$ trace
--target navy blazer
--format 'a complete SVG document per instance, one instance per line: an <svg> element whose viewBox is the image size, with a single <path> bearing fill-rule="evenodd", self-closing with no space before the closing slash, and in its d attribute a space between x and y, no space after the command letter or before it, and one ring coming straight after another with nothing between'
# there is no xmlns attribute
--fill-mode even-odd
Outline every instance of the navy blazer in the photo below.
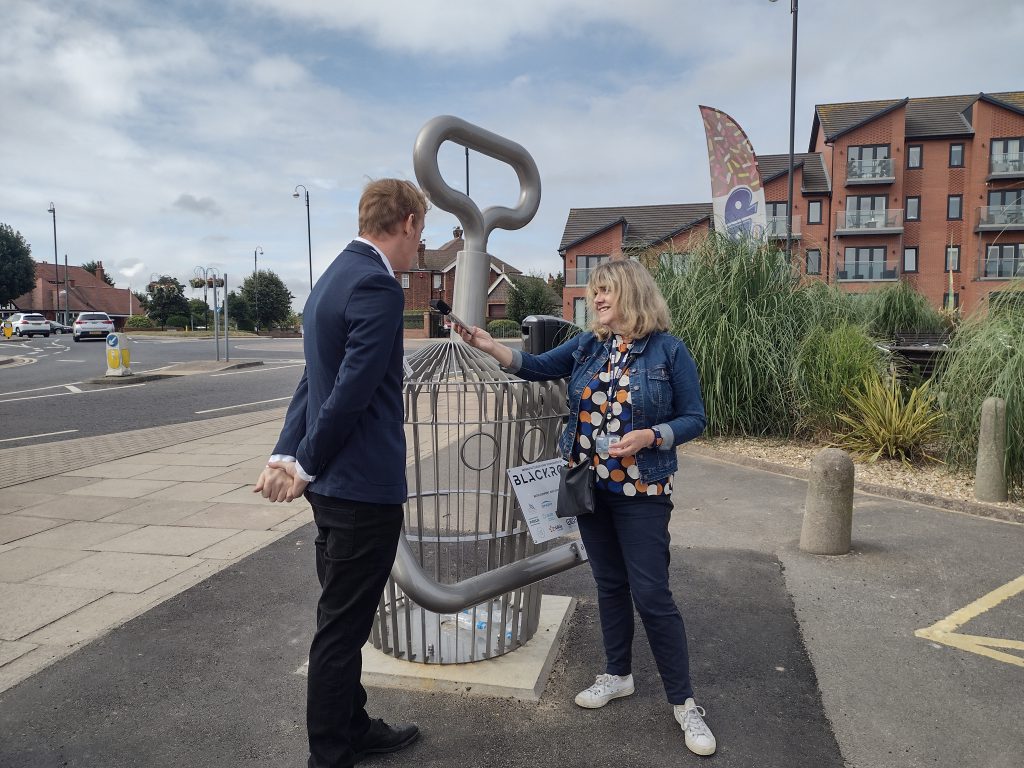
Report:
<svg viewBox="0 0 1024 768"><path fill-rule="evenodd" d="M404 292L376 252L366 244L354 240L331 264L312 290L303 313L305 369L291 402L274 453L295 456L304 470L316 478L307 488L317 494L347 500L383 504L404 504L407 496L403 393L403 328Z"/></svg>

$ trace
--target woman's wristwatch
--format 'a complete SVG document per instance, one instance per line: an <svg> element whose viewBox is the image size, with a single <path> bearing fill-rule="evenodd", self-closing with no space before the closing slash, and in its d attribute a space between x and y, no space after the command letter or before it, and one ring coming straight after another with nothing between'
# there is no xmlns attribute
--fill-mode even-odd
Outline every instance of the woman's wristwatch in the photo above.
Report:
<svg viewBox="0 0 1024 768"><path fill-rule="evenodd" d="M657 427L653 427L652 431L654 435L654 439L650 447L653 448L659 448L663 443L663 438L660 429Z"/></svg>

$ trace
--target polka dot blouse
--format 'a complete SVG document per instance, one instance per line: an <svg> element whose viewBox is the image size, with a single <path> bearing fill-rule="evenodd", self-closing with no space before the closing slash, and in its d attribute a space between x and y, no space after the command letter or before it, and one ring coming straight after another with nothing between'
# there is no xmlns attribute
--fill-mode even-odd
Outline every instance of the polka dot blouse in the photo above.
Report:
<svg viewBox="0 0 1024 768"><path fill-rule="evenodd" d="M621 437L633 430L631 395L629 385L629 357L633 344L627 343L619 336L614 335L609 364L596 375L583 391L579 411L579 424L573 450L574 463L585 461L591 453L597 475L595 487L603 490L628 496L671 494L671 477L648 484L641 482L635 456L613 457L607 453L594 451L597 436L605 434Z"/></svg>

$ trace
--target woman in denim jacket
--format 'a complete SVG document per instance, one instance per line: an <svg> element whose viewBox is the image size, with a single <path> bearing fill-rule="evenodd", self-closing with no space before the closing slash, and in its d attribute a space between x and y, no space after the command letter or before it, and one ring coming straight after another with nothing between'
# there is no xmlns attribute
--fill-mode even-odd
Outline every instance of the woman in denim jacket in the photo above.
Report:
<svg viewBox="0 0 1024 768"><path fill-rule="evenodd" d="M561 456L571 464L589 460L595 469L595 513L577 517L597 587L607 670L574 699L580 707L597 708L634 692L631 664L635 606L642 620L674 715L684 732L687 747L698 755L711 755L716 749L715 739L693 698L684 623L668 584L672 476L677 469L676 447L702 434L706 423L697 369L685 343L668 333L670 311L650 272L633 260L604 262L593 271L586 291L595 319L590 330L548 352L535 356L497 343L482 328L458 329L466 342L494 357L505 369L529 382L569 377L567 427L560 441Z"/></svg>

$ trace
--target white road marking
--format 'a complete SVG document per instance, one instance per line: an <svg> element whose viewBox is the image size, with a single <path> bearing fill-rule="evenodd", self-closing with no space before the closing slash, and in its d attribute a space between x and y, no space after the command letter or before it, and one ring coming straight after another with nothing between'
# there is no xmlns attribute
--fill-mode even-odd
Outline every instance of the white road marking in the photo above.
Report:
<svg viewBox="0 0 1024 768"><path fill-rule="evenodd" d="M202 414L219 411L244 407L254 405L280 401L285 400L291 400L291 396L284 397L267 400L229 406L219 408L209 409L194 412L197 414Z"/></svg>
<svg viewBox="0 0 1024 768"><path fill-rule="evenodd" d="M73 433L80 430L75 429L70 430L66 430L48 433L44 433L33 435L18 437L0 439L1 442L17 441L63 434Z"/></svg>
<svg viewBox="0 0 1024 768"><path fill-rule="evenodd" d="M273 367L260 367L249 369L224 373L212 374L211 377L215 377L231 375L265 372L295 367L299 367L304 364L294 364L290 365L286 365Z"/></svg>
<svg viewBox="0 0 1024 768"><path fill-rule="evenodd" d="M80 393L84 391L82 390L77 387L73 385L65 385L68 390L73 393Z"/></svg>
<svg viewBox="0 0 1024 768"><path fill-rule="evenodd" d="M60 359L62 360L58 360L55 362L74 363L81 363L86 362L85 360L69 359Z"/></svg>
<svg viewBox="0 0 1024 768"><path fill-rule="evenodd" d="M39 399L51 397L66 396L74 394L89 394L97 392L101 392L146 386L145 382L140 384L110 386L111 388L94 390L73 392L62 392L44 395L40 395L18 398L13 398L5 400L0 400L0 404L35 399Z"/></svg>

